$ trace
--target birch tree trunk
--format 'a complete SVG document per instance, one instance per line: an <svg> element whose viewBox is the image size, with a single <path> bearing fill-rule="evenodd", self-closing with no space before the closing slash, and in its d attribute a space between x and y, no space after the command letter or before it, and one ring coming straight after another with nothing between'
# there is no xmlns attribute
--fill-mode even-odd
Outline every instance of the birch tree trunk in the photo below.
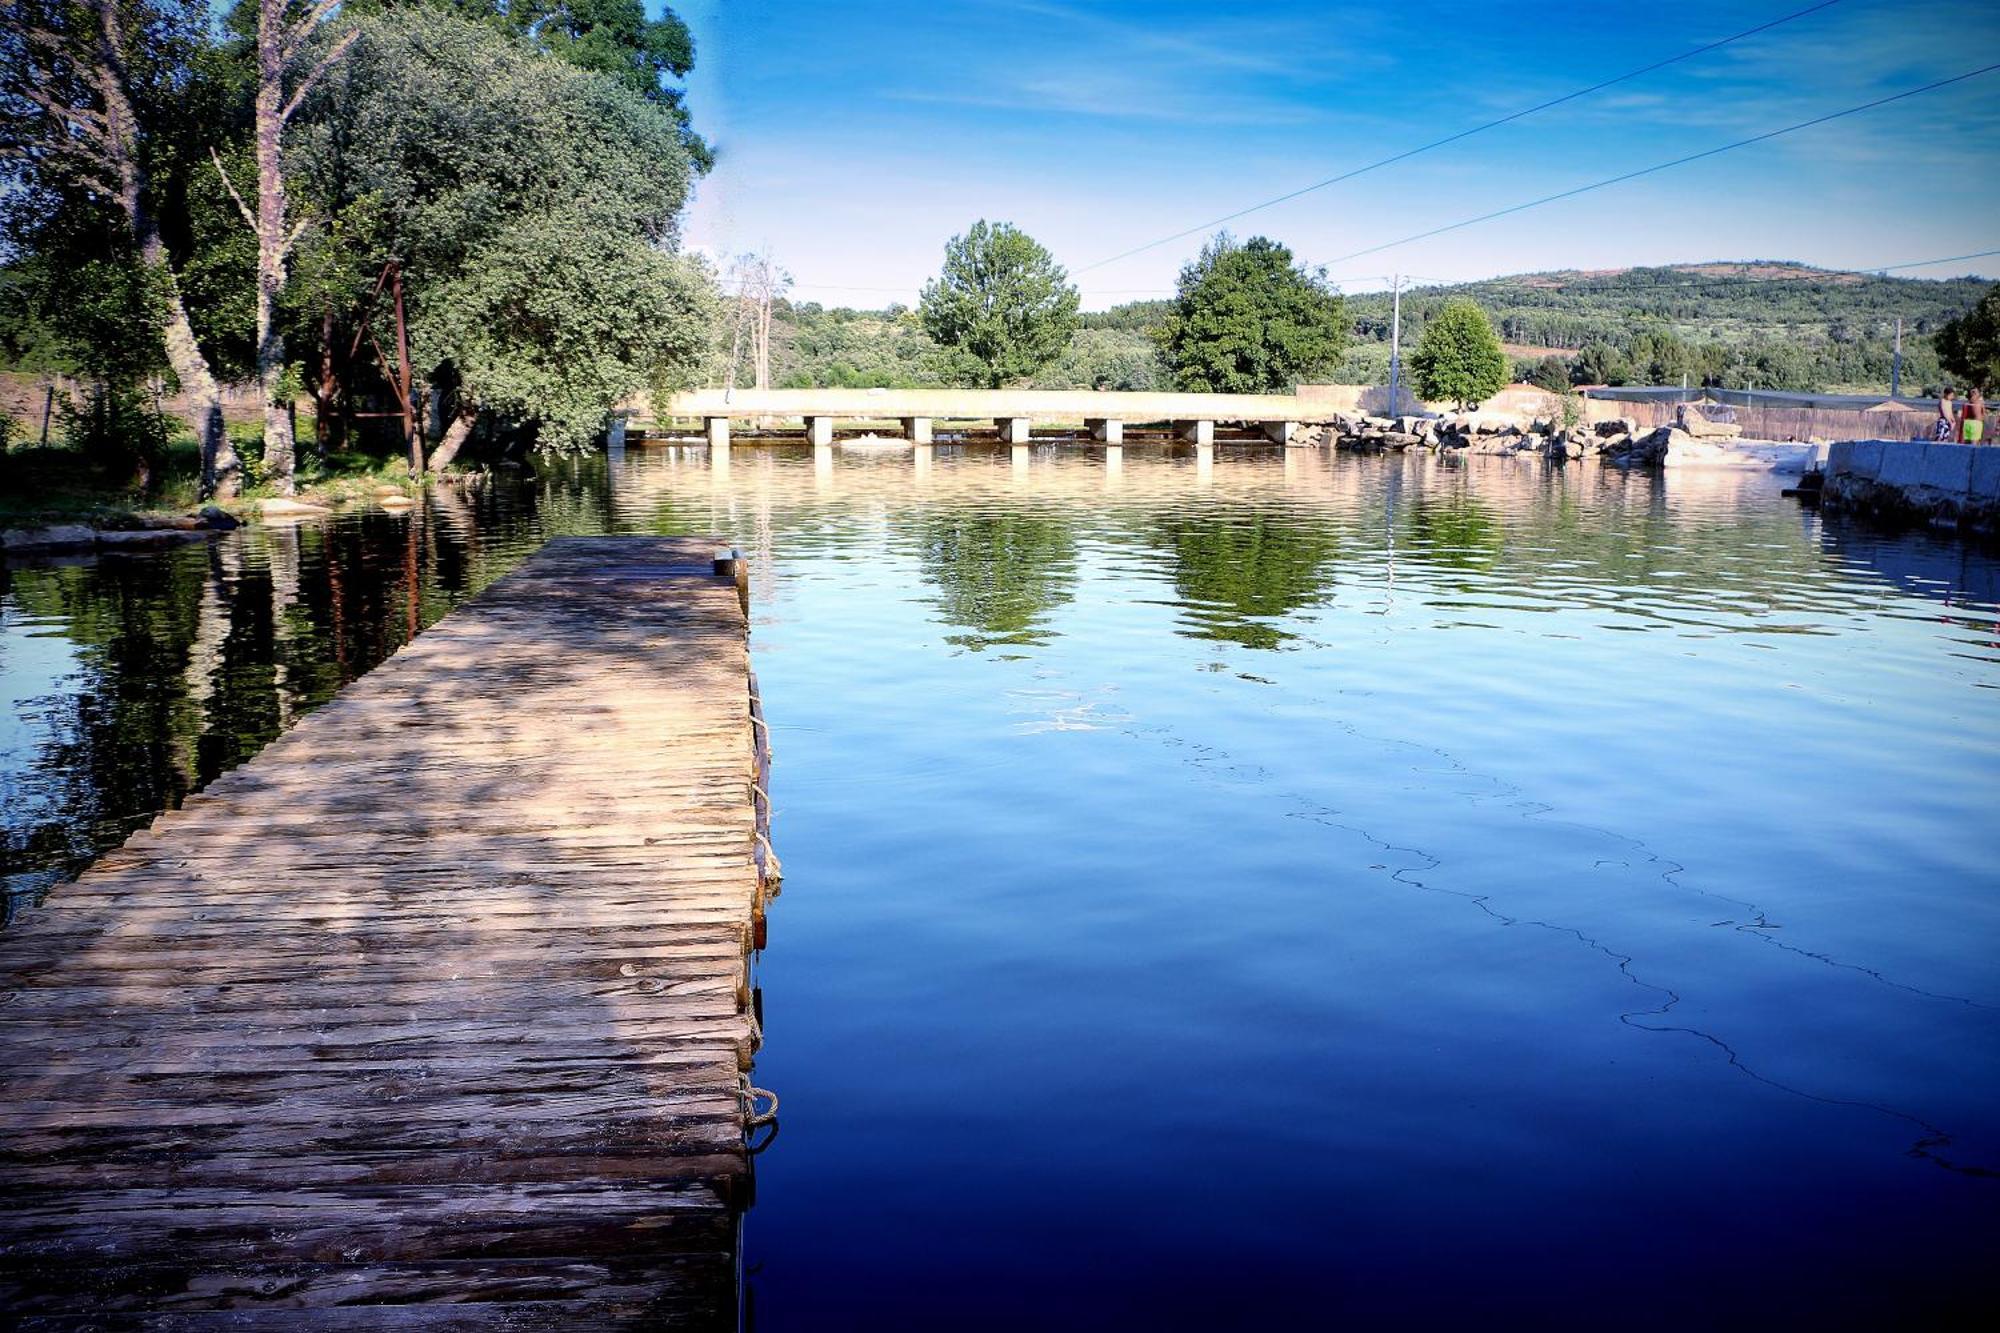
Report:
<svg viewBox="0 0 2000 1333"><path fill-rule="evenodd" d="M97 0L98 43L90 79L100 100L103 132L97 139L100 153L116 178L118 201L144 265L161 277L167 308L163 332L164 350L182 390L188 422L200 445L203 496L231 497L240 489L240 466L225 431L220 390L193 332L170 260L146 197L148 184L140 153L140 128L123 80L125 36L117 0Z"/></svg>
<svg viewBox="0 0 2000 1333"><path fill-rule="evenodd" d="M263 408L264 463L269 483L280 496L294 495L296 449L286 387L285 345L277 306L284 287L286 260L290 242L282 156L282 133L286 116L282 101L290 33L283 0L259 0L258 71L254 126L258 178L255 228L258 244L256 275L256 362Z"/></svg>

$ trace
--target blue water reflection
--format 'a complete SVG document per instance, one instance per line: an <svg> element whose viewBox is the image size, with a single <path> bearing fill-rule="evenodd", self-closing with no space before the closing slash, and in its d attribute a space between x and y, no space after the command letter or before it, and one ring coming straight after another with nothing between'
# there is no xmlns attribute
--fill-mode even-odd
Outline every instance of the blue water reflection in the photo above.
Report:
<svg viewBox="0 0 2000 1333"><path fill-rule="evenodd" d="M1832 528L1760 479L1222 449L1205 470L1192 451L1128 449L1116 469L1094 454L939 447L934 454L737 450L721 470L701 450L656 449L446 497L414 520L375 513L166 556L11 571L0 594L0 666L30 720L4 735L9 874L24 893L219 771L556 531L719 532L753 559L756 660L776 746L777 833L788 876L760 968L767 1039L757 1074L785 1106L745 1231L749 1290L759 1328L1188 1328L1506 1320L1564 1327L1902 1323L1977 1310L2000 1226L2000 881L1989 836L2000 774L2000 565L1955 543Z"/></svg>

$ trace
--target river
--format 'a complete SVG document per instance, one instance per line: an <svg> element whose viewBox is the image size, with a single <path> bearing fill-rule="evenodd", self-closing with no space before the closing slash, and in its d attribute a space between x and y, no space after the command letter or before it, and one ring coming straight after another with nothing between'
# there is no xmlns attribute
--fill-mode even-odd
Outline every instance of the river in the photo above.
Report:
<svg viewBox="0 0 2000 1333"><path fill-rule="evenodd" d="M698 449L650 447L447 491L409 517L373 510L156 553L14 562L0 581L0 788L7 892L27 901L258 747L556 533L718 533L752 561L754 658L774 736L776 836L787 874L760 967L766 1036L756 1078L784 1101L745 1227L745 1283L759 1328L1182 1328L1532 1320L1549 1327L1911 1323L1988 1300L2000 1218L2000 871L2000 564L1955 542L1840 527L1781 498L1768 478L1268 450L1075 450L810 451L737 447L722 467Z"/></svg>

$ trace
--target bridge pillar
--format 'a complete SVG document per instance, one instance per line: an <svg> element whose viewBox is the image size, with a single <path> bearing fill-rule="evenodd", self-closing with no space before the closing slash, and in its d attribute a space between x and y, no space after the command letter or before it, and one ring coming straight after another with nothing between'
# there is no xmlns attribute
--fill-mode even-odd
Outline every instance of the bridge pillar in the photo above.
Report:
<svg viewBox="0 0 2000 1333"><path fill-rule="evenodd" d="M1196 476L1198 484L1205 485L1211 483L1213 478L1214 448L1212 443L1197 443L1197 452Z"/></svg>
<svg viewBox="0 0 2000 1333"><path fill-rule="evenodd" d="M1002 439L1012 445L1024 445L1030 442L1030 419L1025 417L996 418L995 425Z"/></svg>
<svg viewBox="0 0 2000 1333"><path fill-rule="evenodd" d="M717 416L705 418L705 426L708 443L711 449L721 450L729 448L731 436L731 422L728 416Z"/></svg>
<svg viewBox="0 0 2000 1333"><path fill-rule="evenodd" d="M1260 423L1266 436L1272 443L1282 445L1292 445L1299 424L1291 421L1266 421Z"/></svg>
<svg viewBox="0 0 2000 1333"><path fill-rule="evenodd" d="M807 416L805 420L807 438L818 449L832 445L834 419L829 416Z"/></svg>
<svg viewBox="0 0 2000 1333"><path fill-rule="evenodd" d="M1212 446L1214 439L1214 422L1211 418L1198 420L1180 421L1176 423L1176 432L1182 440L1204 447Z"/></svg>
<svg viewBox="0 0 2000 1333"><path fill-rule="evenodd" d="M1085 425L1093 439L1111 446L1122 445L1123 429L1124 423L1120 420L1099 418L1086 420Z"/></svg>
<svg viewBox="0 0 2000 1333"><path fill-rule="evenodd" d="M902 419L903 432L906 438L920 446L930 445L933 441L933 420L927 417L907 417Z"/></svg>

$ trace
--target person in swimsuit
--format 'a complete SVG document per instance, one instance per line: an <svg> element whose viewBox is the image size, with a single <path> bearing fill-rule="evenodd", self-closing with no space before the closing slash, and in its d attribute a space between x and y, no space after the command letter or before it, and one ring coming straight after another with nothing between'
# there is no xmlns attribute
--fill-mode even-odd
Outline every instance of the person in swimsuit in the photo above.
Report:
<svg viewBox="0 0 2000 1333"><path fill-rule="evenodd" d="M1982 443L1985 413L1985 405L1981 388L1976 386L1970 390L1966 403L1960 414L1961 439L1963 443L1976 445Z"/></svg>
<svg viewBox="0 0 2000 1333"><path fill-rule="evenodd" d="M1955 391L1948 386L1941 390L1938 407L1938 416L1935 422L1932 438L1934 442L1953 442L1959 437L1959 428Z"/></svg>

